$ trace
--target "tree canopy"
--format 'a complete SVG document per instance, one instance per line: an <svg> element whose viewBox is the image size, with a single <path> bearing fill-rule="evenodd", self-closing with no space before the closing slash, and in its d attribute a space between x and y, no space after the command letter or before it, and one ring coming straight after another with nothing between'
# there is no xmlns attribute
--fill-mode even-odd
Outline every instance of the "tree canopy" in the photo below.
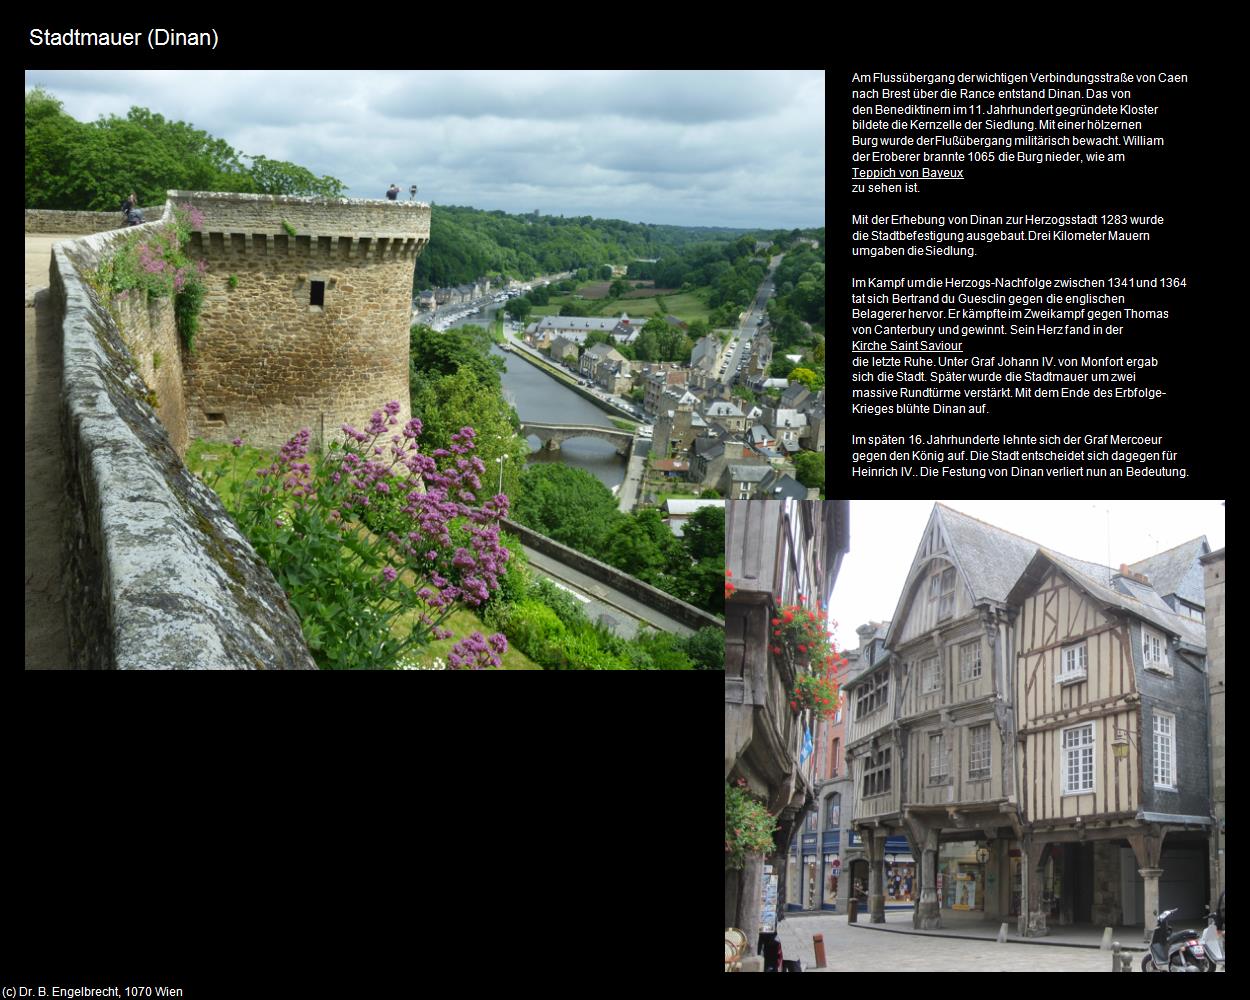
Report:
<svg viewBox="0 0 1250 1000"><path fill-rule="evenodd" d="M38 86L25 94L25 194L27 208L109 211L119 208L122 198L133 190L143 206L164 203L167 189L203 190L338 197L347 187L331 176L318 177L303 166L236 151L227 143L186 122L169 120L146 108L132 107L124 118L112 114L89 123L79 122L64 112L62 102Z"/></svg>

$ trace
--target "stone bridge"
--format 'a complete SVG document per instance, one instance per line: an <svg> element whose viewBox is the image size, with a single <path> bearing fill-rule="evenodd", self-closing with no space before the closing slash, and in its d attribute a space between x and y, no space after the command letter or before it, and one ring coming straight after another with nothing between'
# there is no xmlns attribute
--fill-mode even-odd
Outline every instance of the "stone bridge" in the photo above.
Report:
<svg viewBox="0 0 1250 1000"><path fill-rule="evenodd" d="M618 454L627 456L634 436L633 432L608 427L589 425L569 425L538 423L523 421L521 425L521 436L536 436L547 450L559 450L562 442L573 438L584 437L595 437L616 445Z"/></svg>

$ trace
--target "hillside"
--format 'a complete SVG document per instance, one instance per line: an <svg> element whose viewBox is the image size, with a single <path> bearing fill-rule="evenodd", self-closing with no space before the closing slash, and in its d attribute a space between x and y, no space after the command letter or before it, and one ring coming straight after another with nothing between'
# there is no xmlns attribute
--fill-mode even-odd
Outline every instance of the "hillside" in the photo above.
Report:
<svg viewBox="0 0 1250 1000"><path fill-rule="evenodd" d="M414 288L460 284L486 274L500 273L526 279L538 274L587 269L593 274L602 264L626 264L637 258L655 258L671 255L697 242L726 244L751 231L740 229L657 225L581 216L514 215L503 212L434 204L432 213L430 246L418 261Z"/></svg>

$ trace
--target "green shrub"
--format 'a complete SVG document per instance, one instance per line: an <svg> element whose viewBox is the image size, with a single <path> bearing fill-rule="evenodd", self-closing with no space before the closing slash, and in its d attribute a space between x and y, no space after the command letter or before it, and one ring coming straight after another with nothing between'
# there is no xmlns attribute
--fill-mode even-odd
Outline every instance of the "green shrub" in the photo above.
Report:
<svg viewBox="0 0 1250 1000"><path fill-rule="evenodd" d="M693 670L693 664L680 646L681 640L670 633L645 629L638 632L631 646L630 653L631 666L637 669L670 670Z"/></svg>
<svg viewBox="0 0 1250 1000"><path fill-rule="evenodd" d="M562 589L545 577L540 577L531 582L529 595L532 600L540 602L552 610L562 623L571 628L576 628L589 623L581 603L571 593Z"/></svg>
<svg viewBox="0 0 1250 1000"><path fill-rule="evenodd" d="M712 626L706 626L683 640L683 649L693 662L695 669L716 670L724 670L725 633L723 628Z"/></svg>

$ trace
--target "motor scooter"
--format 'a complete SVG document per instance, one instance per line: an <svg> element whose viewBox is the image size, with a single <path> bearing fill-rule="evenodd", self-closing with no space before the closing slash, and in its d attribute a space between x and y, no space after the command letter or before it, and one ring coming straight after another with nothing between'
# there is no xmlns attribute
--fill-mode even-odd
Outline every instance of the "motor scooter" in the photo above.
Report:
<svg viewBox="0 0 1250 1000"><path fill-rule="evenodd" d="M1212 972L1225 969L1224 930L1208 905L1203 908L1207 924L1203 931L1200 939L1204 949L1206 966L1205 971Z"/></svg>
<svg viewBox="0 0 1250 1000"><path fill-rule="evenodd" d="M1141 967L1143 972L1159 971L1176 972L1197 972L1204 971L1206 964L1205 950L1199 938L1198 932L1193 930L1172 931L1168 919L1179 910L1175 908L1160 913L1146 953L1143 957Z"/></svg>

